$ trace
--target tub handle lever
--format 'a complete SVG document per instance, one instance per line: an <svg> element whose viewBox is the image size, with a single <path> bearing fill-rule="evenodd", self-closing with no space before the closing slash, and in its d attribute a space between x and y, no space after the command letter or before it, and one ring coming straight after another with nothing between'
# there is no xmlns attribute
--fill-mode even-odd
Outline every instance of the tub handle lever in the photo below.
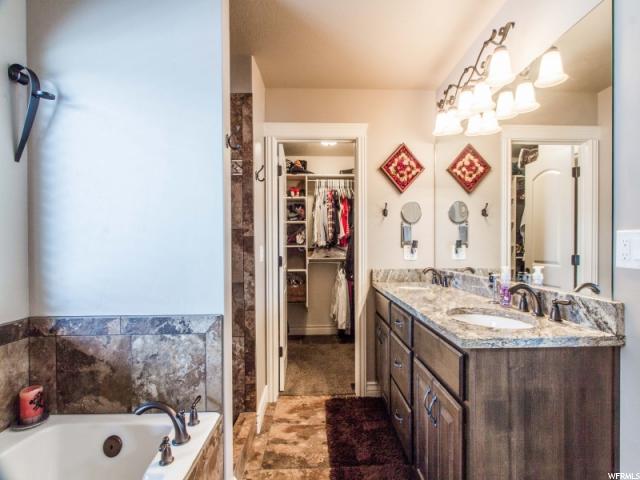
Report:
<svg viewBox="0 0 640 480"><path fill-rule="evenodd" d="M170 464L175 460L172 454L171 444L169 436L165 436L162 441L161 446L160 444L159 450L161 453L161 458L159 464L162 466L166 466Z"/></svg>
<svg viewBox="0 0 640 480"><path fill-rule="evenodd" d="M190 426L194 426L199 424L200 422L198 415L197 405L201 400L201 395L198 395L194 400L192 404L191 405L188 425Z"/></svg>

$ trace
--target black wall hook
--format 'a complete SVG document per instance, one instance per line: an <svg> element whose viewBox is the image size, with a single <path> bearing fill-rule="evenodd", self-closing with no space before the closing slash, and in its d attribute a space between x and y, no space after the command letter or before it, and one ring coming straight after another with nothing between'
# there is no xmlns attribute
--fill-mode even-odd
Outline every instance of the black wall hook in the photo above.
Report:
<svg viewBox="0 0 640 480"><path fill-rule="evenodd" d="M29 86L30 92L25 120L22 132L15 152L14 161L19 162L28 140L36 115L40 99L49 100L55 100L56 96L54 94L40 90L40 83L37 75L30 69L19 64L13 64L9 66L8 75L10 80L25 86Z"/></svg>
<svg viewBox="0 0 640 480"><path fill-rule="evenodd" d="M489 214L488 213L488 203L486 203L484 208L481 211L481 215L486 218Z"/></svg>

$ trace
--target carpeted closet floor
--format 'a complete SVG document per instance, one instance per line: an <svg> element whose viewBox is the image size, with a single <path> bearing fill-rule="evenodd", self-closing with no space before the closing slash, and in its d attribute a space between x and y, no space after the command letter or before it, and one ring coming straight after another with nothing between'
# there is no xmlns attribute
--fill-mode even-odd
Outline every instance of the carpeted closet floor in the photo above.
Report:
<svg viewBox="0 0 640 480"><path fill-rule="evenodd" d="M410 480L414 478L412 468L407 462L381 399L348 397L333 398L326 396L280 397L277 403L269 406L265 415L262 432L256 436L252 455L247 464L244 479L251 480L365 480L369 479Z"/></svg>
<svg viewBox="0 0 640 480"><path fill-rule="evenodd" d="M288 362L285 389L282 395L354 395L355 367L355 347L353 341L346 341L336 336L301 336L299 337L289 337L288 346Z"/></svg>

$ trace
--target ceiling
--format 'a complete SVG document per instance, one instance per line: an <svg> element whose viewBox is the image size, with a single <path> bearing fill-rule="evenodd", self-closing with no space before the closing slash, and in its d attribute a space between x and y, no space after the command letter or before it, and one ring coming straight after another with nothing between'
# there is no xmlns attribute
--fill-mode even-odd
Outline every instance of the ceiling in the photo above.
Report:
<svg viewBox="0 0 640 480"><path fill-rule="evenodd" d="M289 142L284 145L284 150L286 155L295 156L355 156L355 144L352 142L339 142L335 145L327 146L321 145L321 142Z"/></svg>
<svg viewBox="0 0 640 480"><path fill-rule="evenodd" d="M497 12L506 0L401 0L232 0L230 4L231 54L236 55L253 55L260 68L266 86L270 88L343 88L374 89L436 89L455 66L460 58Z"/></svg>

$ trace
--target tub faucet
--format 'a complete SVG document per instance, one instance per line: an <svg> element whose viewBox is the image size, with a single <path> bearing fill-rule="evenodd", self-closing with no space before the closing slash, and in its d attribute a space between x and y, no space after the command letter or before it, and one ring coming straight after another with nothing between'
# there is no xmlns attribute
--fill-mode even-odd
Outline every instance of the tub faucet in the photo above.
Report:
<svg viewBox="0 0 640 480"><path fill-rule="evenodd" d="M519 293L522 295L525 291L528 293L533 301L533 314L538 317L543 317L544 315L542 309L542 302L540 296L528 285L523 283L519 283L512 286L509 290L510 294Z"/></svg>
<svg viewBox="0 0 640 480"><path fill-rule="evenodd" d="M175 432L175 436L173 442L174 445L181 445L186 443L190 440L190 436L187 431L187 425L185 419L185 414L184 410L180 410L178 413L171 407L161 402L153 401L142 404L133 411L137 416L151 409L157 409L162 411L169 416L173 424Z"/></svg>

